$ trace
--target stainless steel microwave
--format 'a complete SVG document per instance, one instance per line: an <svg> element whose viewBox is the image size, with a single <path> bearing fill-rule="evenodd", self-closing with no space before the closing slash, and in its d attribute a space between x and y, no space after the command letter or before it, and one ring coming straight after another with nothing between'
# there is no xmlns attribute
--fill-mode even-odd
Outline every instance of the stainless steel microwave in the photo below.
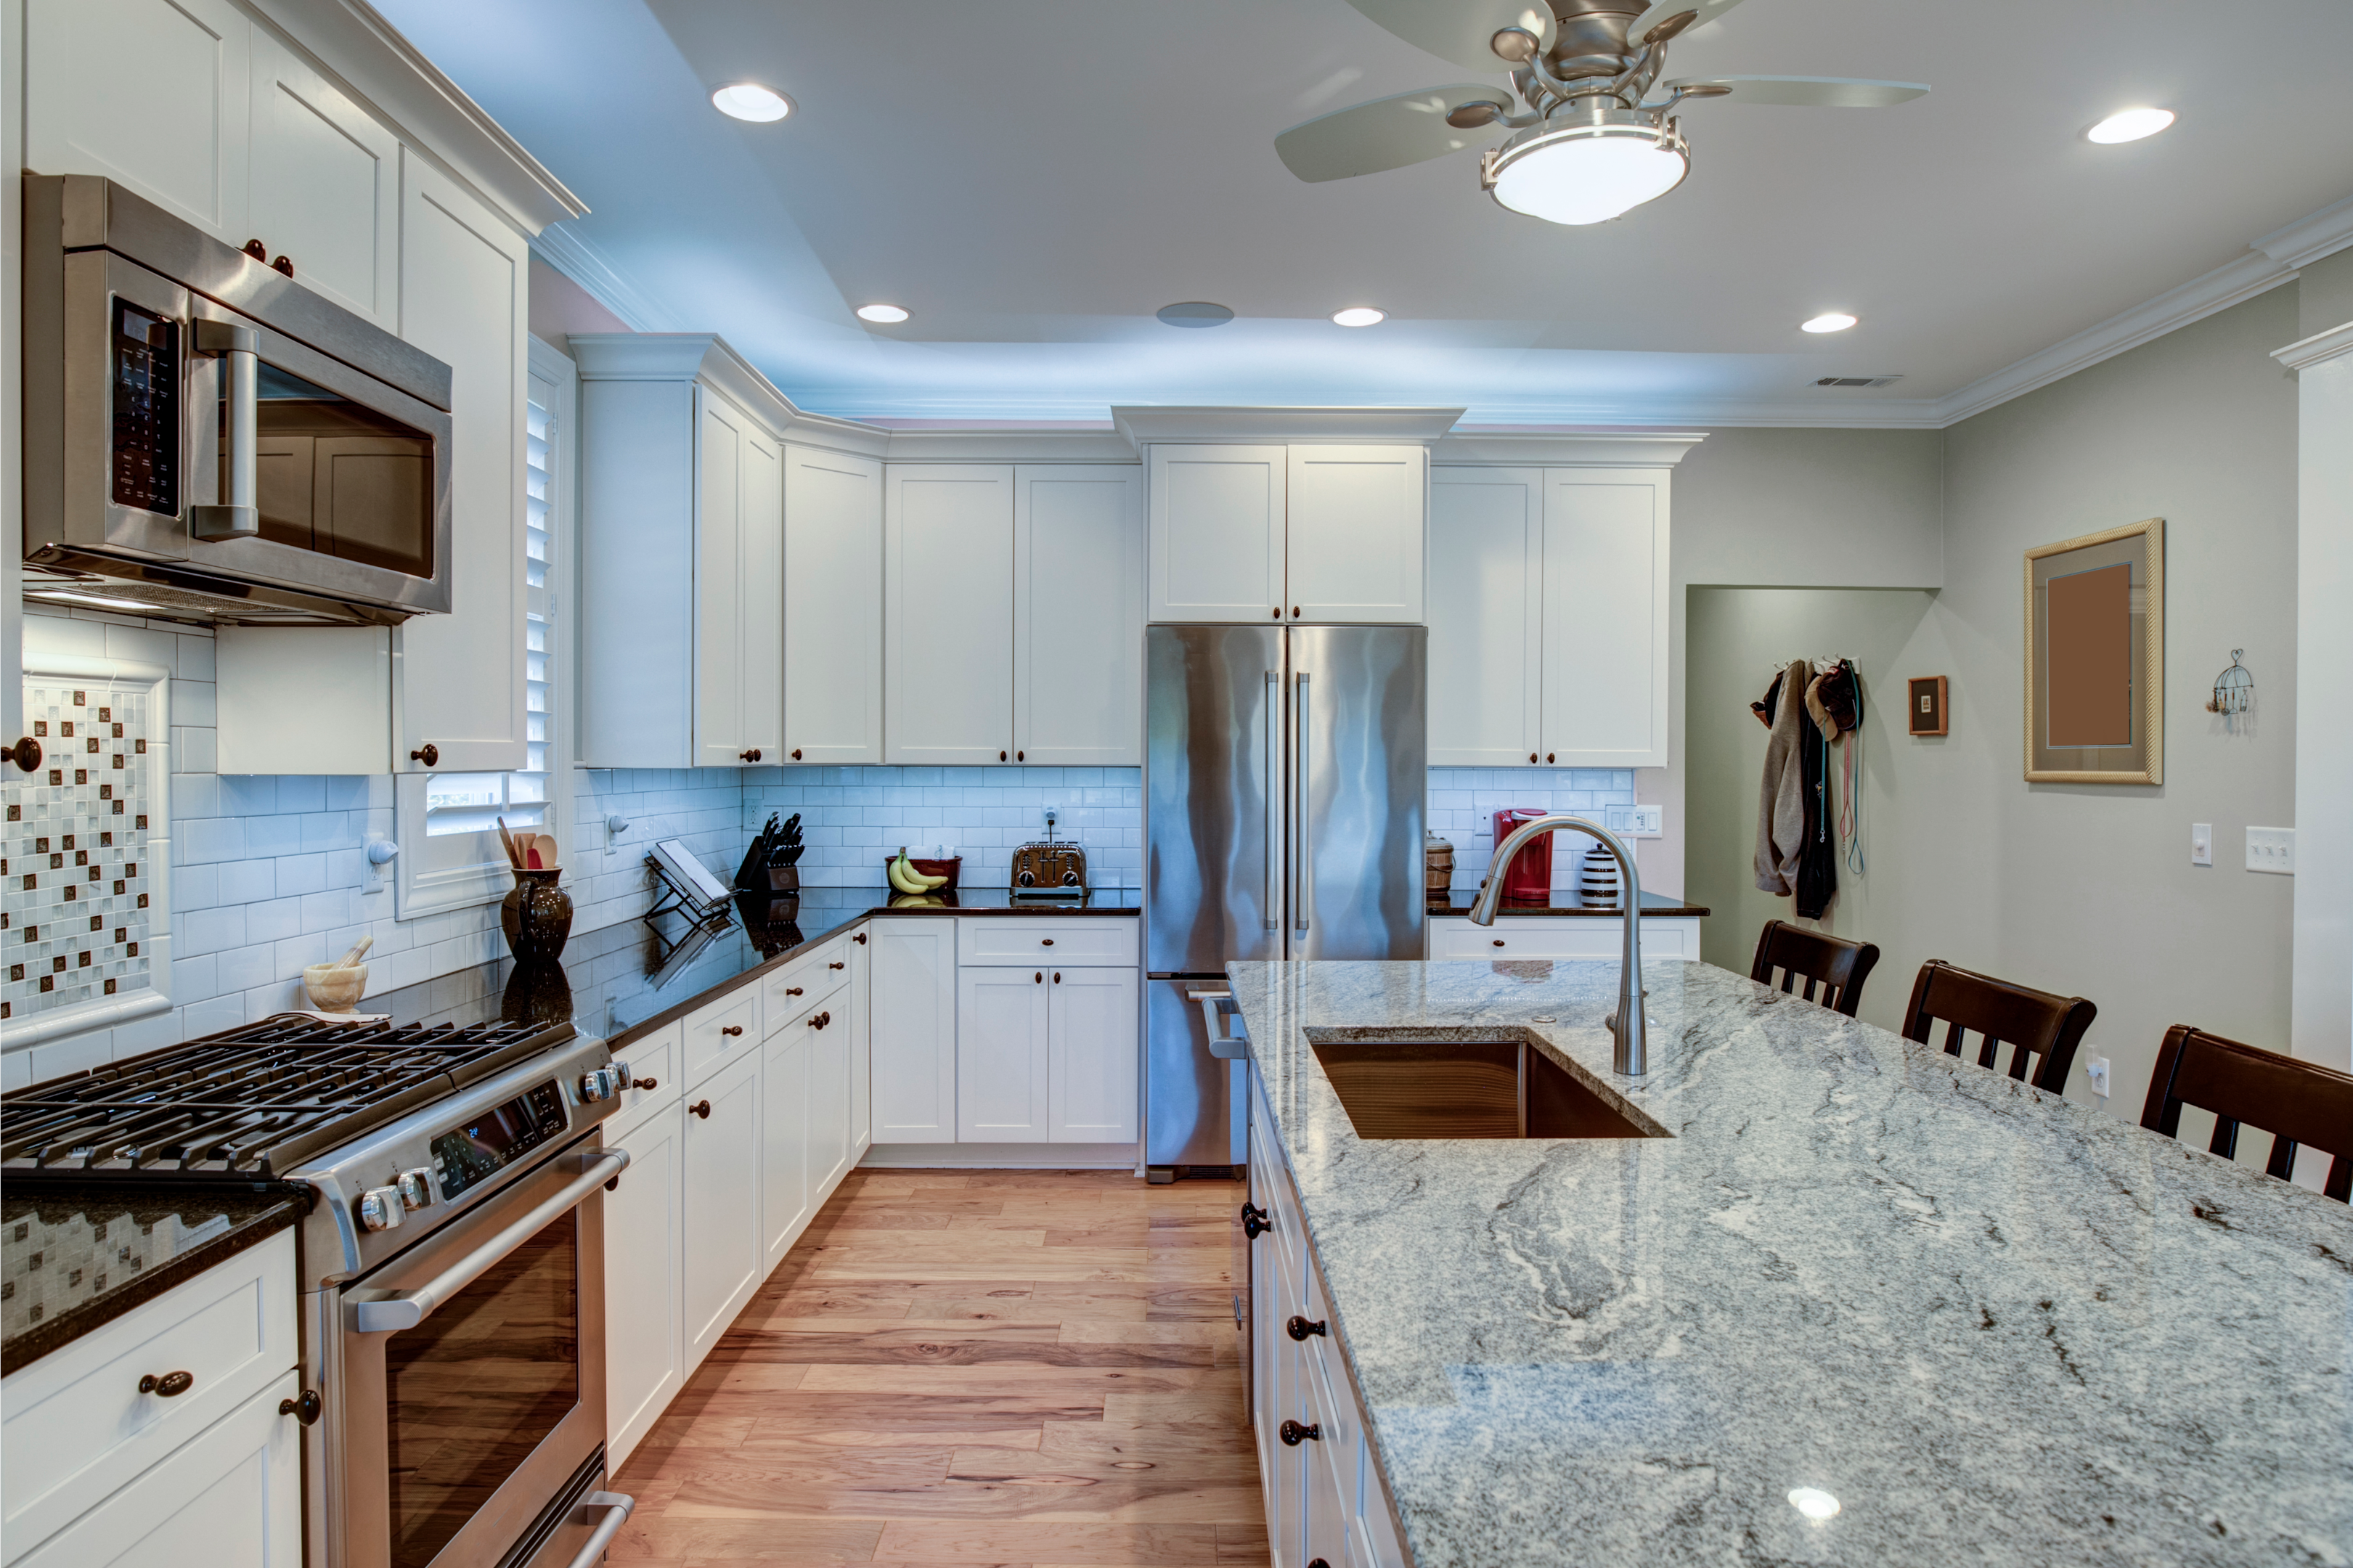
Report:
<svg viewBox="0 0 2353 1568"><path fill-rule="evenodd" d="M70 175L24 180L24 590L27 596L201 622L259 625L390 625L451 606L450 372L449 367L293 280L287 263L229 247L102 177Z"/></svg>

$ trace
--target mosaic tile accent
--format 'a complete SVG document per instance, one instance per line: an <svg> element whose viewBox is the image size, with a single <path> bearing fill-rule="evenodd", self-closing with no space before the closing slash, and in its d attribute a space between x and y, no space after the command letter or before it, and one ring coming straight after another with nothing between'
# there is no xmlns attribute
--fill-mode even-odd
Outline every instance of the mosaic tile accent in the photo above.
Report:
<svg viewBox="0 0 2353 1568"><path fill-rule="evenodd" d="M0 841L0 1019L23 1018L152 986L151 902L160 883L148 844L164 832L167 804L155 798L147 750L163 740L150 727L154 689L150 683L32 675L25 683L26 722L46 752L40 770L9 781Z"/></svg>

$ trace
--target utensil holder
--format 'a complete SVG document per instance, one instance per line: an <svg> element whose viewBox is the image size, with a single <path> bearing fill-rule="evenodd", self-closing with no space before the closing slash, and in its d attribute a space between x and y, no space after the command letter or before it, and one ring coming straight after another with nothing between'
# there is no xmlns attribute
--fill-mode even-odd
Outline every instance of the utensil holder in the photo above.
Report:
<svg viewBox="0 0 2353 1568"><path fill-rule="evenodd" d="M561 869L516 869L516 885L501 902L501 922L509 948L520 965L554 962L559 957L567 939L575 910L569 895L559 884Z"/></svg>

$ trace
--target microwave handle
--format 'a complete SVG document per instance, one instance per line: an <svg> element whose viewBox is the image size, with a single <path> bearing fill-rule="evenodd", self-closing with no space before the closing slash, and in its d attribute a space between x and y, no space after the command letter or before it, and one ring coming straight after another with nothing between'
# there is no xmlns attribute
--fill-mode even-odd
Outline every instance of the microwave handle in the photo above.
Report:
<svg viewBox="0 0 2353 1568"><path fill-rule="evenodd" d="M361 1333L388 1332L413 1328L548 1225L572 1210L628 1165L631 1157L625 1149L607 1150L573 1182L460 1259L448 1270L417 1289L388 1298L354 1303L353 1326Z"/></svg>
<svg viewBox="0 0 2353 1568"><path fill-rule="evenodd" d="M254 329L201 318L194 323L196 353L226 360L227 441L225 504L195 504L190 507L190 533L197 540L220 541L259 537L258 500L258 333Z"/></svg>

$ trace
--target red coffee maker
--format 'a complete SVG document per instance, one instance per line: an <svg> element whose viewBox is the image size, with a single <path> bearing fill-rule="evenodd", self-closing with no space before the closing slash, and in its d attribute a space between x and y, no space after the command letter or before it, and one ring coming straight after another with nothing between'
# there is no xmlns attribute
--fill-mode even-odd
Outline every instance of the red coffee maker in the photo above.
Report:
<svg viewBox="0 0 2353 1568"><path fill-rule="evenodd" d="M1546 833L1524 846L1504 869L1503 900L1544 902L1549 900L1552 874L1552 847L1556 835ZM1508 808L1493 813L1493 842L1498 846L1517 827L1550 814L1535 808Z"/></svg>

